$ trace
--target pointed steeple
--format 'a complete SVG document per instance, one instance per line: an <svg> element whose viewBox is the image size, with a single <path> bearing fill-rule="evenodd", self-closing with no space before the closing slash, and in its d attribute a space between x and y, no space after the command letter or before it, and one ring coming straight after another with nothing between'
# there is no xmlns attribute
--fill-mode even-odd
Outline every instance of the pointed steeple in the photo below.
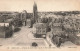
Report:
<svg viewBox="0 0 80 51"><path fill-rule="evenodd" d="M37 10L37 5L34 0L33 11L33 15L34 23L35 23L38 17Z"/></svg>
<svg viewBox="0 0 80 51"><path fill-rule="evenodd" d="M34 0L34 5L36 5L36 2Z"/></svg>
<svg viewBox="0 0 80 51"><path fill-rule="evenodd" d="M37 10L37 5L35 1L34 0L33 11L34 9Z"/></svg>

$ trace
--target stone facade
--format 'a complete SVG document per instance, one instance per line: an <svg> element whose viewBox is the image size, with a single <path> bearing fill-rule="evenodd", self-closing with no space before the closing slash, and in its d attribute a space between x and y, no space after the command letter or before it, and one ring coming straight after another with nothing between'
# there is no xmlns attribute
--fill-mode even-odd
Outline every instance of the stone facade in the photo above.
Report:
<svg viewBox="0 0 80 51"><path fill-rule="evenodd" d="M26 24L27 22L26 26L30 27L28 28L32 27L32 23L31 19L27 19Z"/></svg>
<svg viewBox="0 0 80 51"><path fill-rule="evenodd" d="M13 33L13 29L11 23L7 22L3 22L5 23L0 23L0 38L4 38L11 37Z"/></svg>
<svg viewBox="0 0 80 51"><path fill-rule="evenodd" d="M53 23L52 27L51 25L51 30L52 34L57 35L59 35L62 31L62 27L61 23Z"/></svg>
<svg viewBox="0 0 80 51"><path fill-rule="evenodd" d="M26 24L27 15L27 11L25 9L22 13L21 11L21 17L22 23L25 27L27 23Z"/></svg>
<svg viewBox="0 0 80 51"><path fill-rule="evenodd" d="M33 21L34 23L37 22L38 16L37 5L34 1L33 10Z"/></svg>
<svg viewBox="0 0 80 51"><path fill-rule="evenodd" d="M47 32L47 24L45 23L37 23L35 26L36 30L36 34L40 36L46 36Z"/></svg>

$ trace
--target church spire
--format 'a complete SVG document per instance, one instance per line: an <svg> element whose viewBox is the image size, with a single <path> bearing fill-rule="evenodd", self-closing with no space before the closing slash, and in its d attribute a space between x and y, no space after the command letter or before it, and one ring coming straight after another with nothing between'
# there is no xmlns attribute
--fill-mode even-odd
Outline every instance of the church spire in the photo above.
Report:
<svg viewBox="0 0 80 51"><path fill-rule="evenodd" d="M36 22L38 17L37 10L37 5L34 0L33 10L33 14L34 24Z"/></svg>
<svg viewBox="0 0 80 51"><path fill-rule="evenodd" d="M35 1L34 2L33 9L37 10L37 5Z"/></svg>
<svg viewBox="0 0 80 51"><path fill-rule="evenodd" d="M36 5L36 2L34 0L34 5Z"/></svg>

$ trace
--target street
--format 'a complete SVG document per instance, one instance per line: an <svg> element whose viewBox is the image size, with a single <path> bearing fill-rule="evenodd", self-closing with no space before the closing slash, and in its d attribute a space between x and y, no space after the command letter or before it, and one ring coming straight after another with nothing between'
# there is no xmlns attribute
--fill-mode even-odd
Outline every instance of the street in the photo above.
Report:
<svg viewBox="0 0 80 51"><path fill-rule="evenodd" d="M48 46L48 45L44 39L42 38L35 38L32 33L32 30L33 32L34 28L29 28L26 26L21 27L21 29L19 32L15 32L12 37L8 38L0 38L0 45L4 46L5 45L9 45L7 46L11 45L16 46L14 45L21 46L31 46L32 43L35 42L39 45L37 46Z"/></svg>
<svg viewBox="0 0 80 51"><path fill-rule="evenodd" d="M34 37L32 32L36 30L33 28L29 28L26 26L22 26L24 27L19 27L22 29L18 32L15 32L12 37L8 38L0 38L0 45L3 46L7 46L5 45L10 46L24 46L31 47L32 43L35 42L38 44L38 47L49 47L51 43L52 46L50 47L57 47L50 41L49 36L49 32L47 35L47 39L40 38L36 38ZM68 41L68 42L65 43L60 46L64 47L75 46L77 46L72 43Z"/></svg>

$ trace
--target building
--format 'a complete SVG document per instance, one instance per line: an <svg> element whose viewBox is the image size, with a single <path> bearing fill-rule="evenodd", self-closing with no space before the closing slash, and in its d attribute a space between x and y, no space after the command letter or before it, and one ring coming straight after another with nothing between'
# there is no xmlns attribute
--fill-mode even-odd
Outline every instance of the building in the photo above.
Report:
<svg viewBox="0 0 80 51"><path fill-rule="evenodd" d="M76 23L76 27L75 30L77 30L77 34L79 34L80 32L80 24L78 23Z"/></svg>
<svg viewBox="0 0 80 51"><path fill-rule="evenodd" d="M34 1L33 10L33 21L34 23L37 22L38 16L37 5Z"/></svg>
<svg viewBox="0 0 80 51"><path fill-rule="evenodd" d="M4 16L0 17L1 18L0 23L0 38L4 38L11 37L13 33L14 29L13 23L13 19L7 16ZM5 14L4 13L4 15L5 15Z"/></svg>
<svg viewBox="0 0 80 51"><path fill-rule="evenodd" d="M13 22L15 27L19 27L22 26L22 22L20 13L18 12L13 13L14 16L13 17Z"/></svg>
<svg viewBox="0 0 80 51"><path fill-rule="evenodd" d="M21 20L23 25L26 26L27 22L26 24L27 15L27 11L25 10L24 9L22 13L21 11Z"/></svg>
<svg viewBox="0 0 80 51"><path fill-rule="evenodd" d="M42 23L42 18L38 18L37 24L38 23Z"/></svg>
<svg viewBox="0 0 80 51"><path fill-rule="evenodd" d="M62 24L60 23L52 23L51 28L51 30L52 34L57 35L62 35L60 33L63 31L62 26Z"/></svg>
<svg viewBox="0 0 80 51"><path fill-rule="evenodd" d="M35 32L36 37L46 37L47 31L47 24L45 23L38 23L35 25L36 29L36 34Z"/></svg>
<svg viewBox="0 0 80 51"><path fill-rule="evenodd" d="M0 38L6 38L11 37L13 33L13 29L12 24L13 23L9 22L5 21L7 22L0 22Z"/></svg>
<svg viewBox="0 0 80 51"><path fill-rule="evenodd" d="M32 23L31 19L27 19L26 24L27 22L26 26L30 27L28 28L32 27Z"/></svg>
<svg viewBox="0 0 80 51"><path fill-rule="evenodd" d="M14 26L17 27L21 25L20 22L21 22L20 13L19 12L15 12L3 11L4 12L0 12L0 22L4 22L5 20L12 19L14 23Z"/></svg>

